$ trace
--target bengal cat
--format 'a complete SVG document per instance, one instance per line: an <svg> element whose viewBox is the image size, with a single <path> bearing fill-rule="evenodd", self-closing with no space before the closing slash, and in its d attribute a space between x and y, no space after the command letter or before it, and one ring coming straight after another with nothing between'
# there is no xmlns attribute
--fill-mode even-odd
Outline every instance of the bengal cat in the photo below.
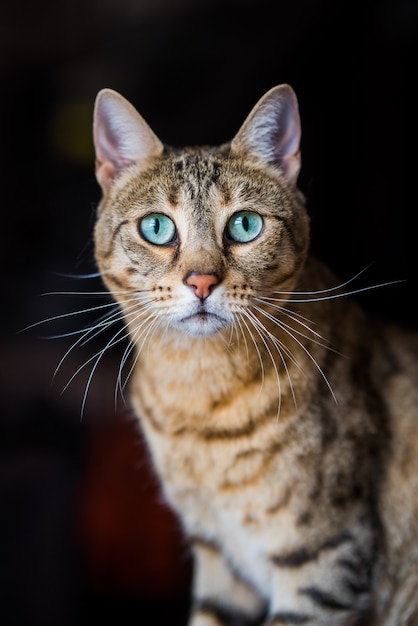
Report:
<svg viewBox="0 0 418 626"><path fill-rule="evenodd" d="M267 92L255 106L232 141L218 147L175 149L163 144L131 104L114 90L100 90L95 104L94 129L98 181L103 193L95 229L96 260L107 288L119 304L131 343L124 360L133 353L130 381L133 407L144 432L165 498L179 516L195 557L190 626L217 626L235 624L334 626L418 626L418 336L369 317L346 295L350 288L339 284L331 271L311 255L309 221L303 194L298 189L301 127L296 96L290 85L278 85Z"/></svg>

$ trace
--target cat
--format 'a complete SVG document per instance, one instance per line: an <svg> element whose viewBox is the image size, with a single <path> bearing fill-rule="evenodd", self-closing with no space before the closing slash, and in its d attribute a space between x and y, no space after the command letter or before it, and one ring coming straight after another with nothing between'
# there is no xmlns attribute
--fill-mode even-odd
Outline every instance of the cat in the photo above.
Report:
<svg viewBox="0 0 418 626"><path fill-rule="evenodd" d="M96 155L96 176L102 191L94 233L96 260L104 283L120 307L134 354L130 378L132 405L146 439L164 497L178 515L194 556L190 626L218 626L231 624L418 626L418 335L372 318L347 296L332 271L310 253L310 228L304 195L298 188L301 127L297 97L287 83L271 88L254 107L231 142L215 147L172 148L162 143L129 101L112 89L101 89L95 102L93 132Z"/></svg>

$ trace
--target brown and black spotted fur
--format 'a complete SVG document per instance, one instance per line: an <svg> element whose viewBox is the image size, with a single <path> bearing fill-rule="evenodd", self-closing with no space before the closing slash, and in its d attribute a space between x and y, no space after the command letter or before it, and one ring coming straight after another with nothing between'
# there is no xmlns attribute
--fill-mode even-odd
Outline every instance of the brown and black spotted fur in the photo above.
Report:
<svg viewBox="0 0 418 626"><path fill-rule="evenodd" d="M339 298L338 282L329 270L309 255L309 225L302 195L298 190L300 124L296 97L288 85L272 88L257 104L231 143L215 148L175 150L164 146L125 98L110 89L100 91L96 103L94 129L98 179L103 191L95 233L97 261L106 285L120 305L135 353L131 384L134 405L167 500L178 513L192 546L195 562L191 626L217 626L226 624L418 626L418 337L369 319L349 298ZM163 224L168 224L172 237L161 237ZM254 218L255 237L250 232L249 218Z"/></svg>

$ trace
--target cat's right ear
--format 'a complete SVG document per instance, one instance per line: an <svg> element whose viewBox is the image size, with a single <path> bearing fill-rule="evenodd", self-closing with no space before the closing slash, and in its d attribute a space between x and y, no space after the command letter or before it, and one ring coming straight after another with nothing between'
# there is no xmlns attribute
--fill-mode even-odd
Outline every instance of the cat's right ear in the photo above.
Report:
<svg viewBox="0 0 418 626"><path fill-rule="evenodd" d="M97 94L94 110L93 135L96 158L96 177L103 190L108 190L115 178L127 167L135 163L140 166L145 166L148 160L161 154L163 150L163 145L137 111L127 100L114 90L104 89Z"/></svg>

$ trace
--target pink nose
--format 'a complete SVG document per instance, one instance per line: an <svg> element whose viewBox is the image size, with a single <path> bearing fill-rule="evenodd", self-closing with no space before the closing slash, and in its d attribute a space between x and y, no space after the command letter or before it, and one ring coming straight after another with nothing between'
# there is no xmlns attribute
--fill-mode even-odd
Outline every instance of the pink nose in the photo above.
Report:
<svg viewBox="0 0 418 626"><path fill-rule="evenodd" d="M219 283L218 277L214 274L205 274L191 273L185 280L186 284L194 289L195 296L203 301L209 296L211 292L213 287Z"/></svg>

